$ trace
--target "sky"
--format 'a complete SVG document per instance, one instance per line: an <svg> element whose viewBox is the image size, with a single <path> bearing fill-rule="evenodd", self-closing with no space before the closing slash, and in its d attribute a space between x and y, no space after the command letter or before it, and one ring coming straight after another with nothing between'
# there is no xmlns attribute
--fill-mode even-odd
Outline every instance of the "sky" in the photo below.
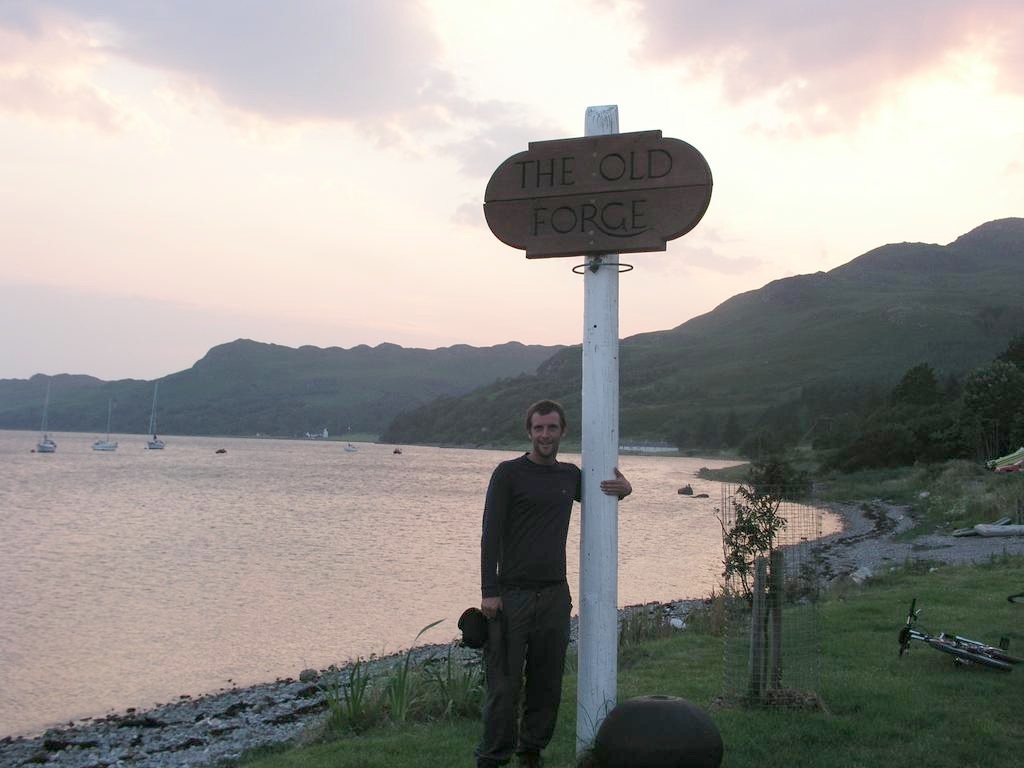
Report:
<svg viewBox="0 0 1024 768"><path fill-rule="evenodd" d="M482 214L484 188L496 166L534 141L582 136L586 107L617 104L622 132L658 129L699 149L715 177L711 204L700 225L662 252L631 254L620 280L620 336L672 328L736 295L788 276L830 270L881 244L909 241L945 244L988 220L1024 215L1024 4L1016 0L718 0L516 0L374 0L0 0L0 378L78 372L106 379L154 379L189 367L211 347L240 337L295 347L391 343L428 349L459 344L576 344L582 340L584 279L571 271L582 257L530 260L492 236Z"/></svg>

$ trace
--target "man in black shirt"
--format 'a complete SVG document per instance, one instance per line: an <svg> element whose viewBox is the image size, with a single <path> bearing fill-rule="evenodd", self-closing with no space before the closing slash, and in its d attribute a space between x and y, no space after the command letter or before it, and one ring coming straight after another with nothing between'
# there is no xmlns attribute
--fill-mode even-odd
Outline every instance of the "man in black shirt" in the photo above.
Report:
<svg viewBox="0 0 1024 768"><path fill-rule="evenodd" d="M573 501L581 499L581 471L576 465L557 461L558 446L567 426L563 408L555 401L541 400L527 410L526 425L532 449L521 457L500 463L492 475L486 496L481 543L481 610L488 618L488 640L485 651L487 687L483 738L476 750L478 768L505 765L516 751L521 766L540 766L540 753L552 738L559 706L572 603L566 578L566 542ZM601 481L601 492L623 499L633 491L627 479L615 468L615 479ZM522 721L518 722L520 688L524 674L526 682Z"/></svg>

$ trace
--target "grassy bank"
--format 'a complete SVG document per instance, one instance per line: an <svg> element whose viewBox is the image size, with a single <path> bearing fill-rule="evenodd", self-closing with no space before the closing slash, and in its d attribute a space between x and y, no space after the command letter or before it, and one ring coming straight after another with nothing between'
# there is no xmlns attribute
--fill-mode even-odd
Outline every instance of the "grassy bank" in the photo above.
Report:
<svg viewBox="0 0 1024 768"><path fill-rule="evenodd" d="M691 622L694 626L667 638L632 644L620 652L619 699L657 693L684 697L710 710L723 735L727 768L813 766L852 768L897 764L927 765L933 768L962 768L1018 764L1022 742L1019 709L1024 699L1024 667L1009 673L953 665L952 658L921 645L899 659L896 638L912 596L918 598L923 629L952 631L992 642L1008 636L1011 649L1024 656L1024 606L1007 603L1006 595L1024 590L1024 558L1003 557L977 566L900 569L857 589L829 595L819 607L823 634L821 698L828 711L716 708L712 705L722 689L722 639L714 634L712 623ZM454 719L376 728L360 735L337 735L329 740L272 754L254 755L244 764L250 768L304 767L417 768L428 766L473 766L472 751L480 732L479 720ZM568 768L574 765L575 674L566 674L562 714L555 738L547 753L547 766Z"/></svg>
<svg viewBox="0 0 1024 768"><path fill-rule="evenodd" d="M981 523L987 523L1008 515L1015 522L1018 509L1024 506L1024 473L1000 474L992 472L975 462L953 460L943 463L910 467L864 470L852 473L815 475L814 496L818 502L848 503L854 500L881 499L891 503L909 505L914 527L911 536L921 533L944 532ZM739 483L746 481L749 464L745 464L718 470L701 469L700 476L722 482ZM795 464L804 470L813 470L813 462L805 456Z"/></svg>

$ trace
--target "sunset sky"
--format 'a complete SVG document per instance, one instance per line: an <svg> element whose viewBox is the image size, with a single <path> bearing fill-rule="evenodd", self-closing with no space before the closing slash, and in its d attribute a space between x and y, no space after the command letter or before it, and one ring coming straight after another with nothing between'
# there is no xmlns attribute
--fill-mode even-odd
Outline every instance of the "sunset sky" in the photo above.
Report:
<svg viewBox="0 0 1024 768"><path fill-rule="evenodd" d="M582 258L531 260L493 238L481 215L485 182L501 161L537 140L581 136L587 106L618 104L621 131L659 129L700 149L715 175L711 208L696 229L661 252L622 257L637 267L620 281L621 335L675 327L739 293L791 275L831 269L878 245L908 240L945 244L990 219L1024 215L1024 4L1017 0L809 0L696 2L605 0L363 2L327 0L0 0L0 379L69 372L106 378L156 378L189 367L212 346L241 337L287 345L350 346L386 342L430 348L455 344L578 344L582 337L583 279L570 271Z"/></svg>

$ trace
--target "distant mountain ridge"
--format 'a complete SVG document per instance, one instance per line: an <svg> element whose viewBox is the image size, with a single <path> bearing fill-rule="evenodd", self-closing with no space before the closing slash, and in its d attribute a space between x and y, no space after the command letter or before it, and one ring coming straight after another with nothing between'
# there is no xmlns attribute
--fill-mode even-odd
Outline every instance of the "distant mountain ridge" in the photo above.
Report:
<svg viewBox="0 0 1024 768"><path fill-rule="evenodd" d="M620 434L624 440L666 441L681 430L693 430L704 413L723 420L730 411L750 426L768 409L798 400L808 388L824 389L859 382L890 386L911 366L928 362L939 374L959 376L999 354L1013 335L1024 330L1024 218L1010 218L985 223L946 246L918 243L890 244L870 251L833 270L781 279L731 298L711 311L670 330L641 334L623 340L620 346ZM522 440L520 414L527 403L542 396L563 400L575 425L580 424L581 348L565 348L542 365L535 376L494 384L462 397L401 414L382 438L395 441L502 443ZM467 418L455 431L445 424L444 413L456 409Z"/></svg>
<svg viewBox="0 0 1024 768"><path fill-rule="evenodd" d="M241 339L214 347L191 368L159 379L158 430L166 434L294 436L325 429L333 436L351 432L380 434L398 412L446 396L458 395L499 379L534 372L539 364L563 347L509 343L488 347L458 345L432 350L409 348L387 343L372 347L361 345L349 349L306 346L295 348ZM107 399L114 398L112 432L138 433L147 429L153 383L131 379L107 382L85 375L58 375L53 378L48 422L52 431L97 431L105 424ZM0 380L0 429L38 429L47 377L38 375L28 380Z"/></svg>
<svg viewBox="0 0 1024 768"><path fill-rule="evenodd" d="M715 309L674 328L628 337L620 345L620 436L623 441L668 441L681 430L693 430L706 413L721 419L733 412L747 428L771 409L787 409L809 391L830 392L851 384L890 386L913 365L928 363L942 376L960 376L1004 350L1010 338L1024 329L1024 218L1008 218L985 223L945 246L905 242L878 247L831 271L785 278L728 299ZM378 434L389 442L475 445L522 443L521 413L527 404L544 396L562 400L567 407L574 436L580 425L581 347L525 346L516 342L483 348L460 345L435 350L407 349L391 344L350 349L282 346L241 339L213 348L191 368L160 379L159 430L166 434L295 435L326 428L333 436L351 431ZM54 376L49 421L52 431L102 431L108 397L114 397L113 432L141 432L147 423L153 382L130 380L107 382L87 376ZM47 376L0 381L0 429L38 429Z"/></svg>

